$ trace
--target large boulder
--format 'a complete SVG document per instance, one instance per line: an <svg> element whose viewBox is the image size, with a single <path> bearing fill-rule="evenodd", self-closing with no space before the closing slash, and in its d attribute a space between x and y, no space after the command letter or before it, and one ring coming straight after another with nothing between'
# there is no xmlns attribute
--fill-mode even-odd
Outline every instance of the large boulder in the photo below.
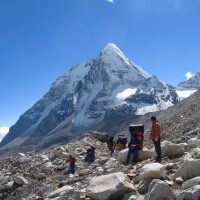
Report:
<svg viewBox="0 0 200 200"><path fill-rule="evenodd" d="M0 191L3 190L11 190L13 185L14 181L11 181L5 184L0 184Z"/></svg>
<svg viewBox="0 0 200 200"><path fill-rule="evenodd" d="M171 142L167 141L163 141L161 144L162 153L162 157L174 158L175 157L181 156L185 153L185 149L183 145L179 144L175 144Z"/></svg>
<svg viewBox="0 0 200 200"><path fill-rule="evenodd" d="M180 200L199 200L200 198L200 185L195 185L197 186L193 186L192 188L189 188L180 192L177 196L177 199Z"/></svg>
<svg viewBox="0 0 200 200"><path fill-rule="evenodd" d="M165 182L160 180L154 179L151 183L149 187L149 190L146 196L146 200L160 200L164 199L169 200L176 200L176 196L173 191Z"/></svg>
<svg viewBox="0 0 200 200"><path fill-rule="evenodd" d="M147 164L142 167L139 173L140 180L146 179L149 178L160 178L164 176L164 174L165 166L159 163L149 163L151 164Z"/></svg>
<svg viewBox="0 0 200 200"><path fill-rule="evenodd" d="M67 186L64 186L55 190L56 191L51 192L48 196L48 198L51 198L49 199L53 198L53 199L60 196L61 195L66 194L70 194L74 192L74 190L71 186L65 185Z"/></svg>
<svg viewBox="0 0 200 200"><path fill-rule="evenodd" d="M124 173L120 172L116 173L94 177L91 180L90 184L86 189L86 195L95 200L99 200L116 199L122 198L126 193L134 192L136 190L135 189L132 183L130 183L128 178Z"/></svg>
<svg viewBox="0 0 200 200"><path fill-rule="evenodd" d="M152 178L148 178L148 179L141 180L138 185L138 192L142 195L146 194L148 192L150 183L151 183L153 179Z"/></svg>
<svg viewBox="0 0 200 200"><path fill-rule="evenodd" d="M195 177L200 176L200 167L199 169L200 163L200 159L189 159L185 161L184 162L181 166L175 173L173 177L174 181L177 177L181 177L184 179L182 180L187 180Z"/></svg>
<svg viewBox="0 0 200 200"><path fill-rule="evenodd" d="M196 185L200 185L200 176L198 177L196 177L189 180L183 183L182 188L184 190L192 187Z"/></svg>
<svg viewBox="0 0 200 200"><path fill-rule="evenodd" d="M25 178L21 176L16 176L14 179L15 182L19 185L23 185L28 183L28 180Z"/></svg>
<svg viewBox="0 0 200 200"><path fill-rule="evenodd" d="M198 146L197 148L193 148L190 152L190 153L192 157L193 158L200 159L200 149Z"/></svg>
<svg viewBox="0 0 200 200"><path fill-rule="evenodd" d="M148 149L144 147L142 151L141 149L139 152L138 159L140 161L150 159L152 157L151 153ZM127 148L123 150L118 153L118 162L124 164L126 163L126 160L128 152L128 148ZM130 158L130 162L132 160L133 154L132 154Z"/></svg>
<svg viewBox="0 0 200 200"><path fill-rule="evenodd" d="M188 150L192 150L190 149L195 148L199 146L200 146L200 139L199 139L195 137L196 138L192 138L187 141L188 146Z"/></svg>

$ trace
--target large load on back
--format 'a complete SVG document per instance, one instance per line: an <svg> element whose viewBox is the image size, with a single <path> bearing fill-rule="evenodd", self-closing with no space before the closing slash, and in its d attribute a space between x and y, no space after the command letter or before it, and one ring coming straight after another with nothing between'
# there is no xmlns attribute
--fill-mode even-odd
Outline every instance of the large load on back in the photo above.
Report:
<svg viewBox="0 0 200 200"><path fill-rule="evenodd" d="M119 140L122 146L122 148L125 148L127 143L127 139L125 135L124 134L120 134L118 140L118 142Z"/></svg>
<svg viewBox="0 0 200 200"><path fill-rule="evenodd" d="M118 134L118 139L115 145L114 149L118 151L123 149L126 148L127 140L126 136L124 134L120 134L119 136Z"/></svg>
<svg viewBox="0 0 200 200"><path fill-rule="evenodd" d="M140 124L131 124L129 127L129 131L131 134L131 136L136 137L137 137L137 138L139 141L140 142L139 149L142 149L143 147L143 139L144 129L144 125Z"/></svg>

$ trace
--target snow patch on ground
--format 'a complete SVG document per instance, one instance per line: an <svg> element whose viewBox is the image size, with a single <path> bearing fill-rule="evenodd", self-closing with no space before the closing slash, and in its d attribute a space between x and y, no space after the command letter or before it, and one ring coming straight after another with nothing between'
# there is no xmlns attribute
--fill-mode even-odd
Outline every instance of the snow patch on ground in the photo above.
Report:
<svg viewBox="0 0 200 200"><path fill-rule="evenodd" d="M137 89L133 89L129 88L127 89L125 89L125 90L121 92L116 95L116 98L120 100L124 100L125 99L131 95L136 94L134 93L138 90Z"/></svg>
<svg viewBox="0 0 200 200"><path fill-rule="evenodd" d="M111 98L114 99L113 106L115 105L119 105L125 102L124 101L124 100L131 95L132 95L136 92L137 88L133 88L130 84L123 84L125 85L121 85L116 88L115 89L112 93Z"/></svg>
<svg viewBox="0 0 200 200"><path fill-rule="evenodd" d="M156 104L145 106L144 105L144 104L139 105L140 108L138 108L136 114L139 115L143 115L150 112L155 112L160 110L164 110L168 108L169 107L173 106L174 104L173 105L170 101L164 102L166 101L162 101L158 104Z"/></svg>

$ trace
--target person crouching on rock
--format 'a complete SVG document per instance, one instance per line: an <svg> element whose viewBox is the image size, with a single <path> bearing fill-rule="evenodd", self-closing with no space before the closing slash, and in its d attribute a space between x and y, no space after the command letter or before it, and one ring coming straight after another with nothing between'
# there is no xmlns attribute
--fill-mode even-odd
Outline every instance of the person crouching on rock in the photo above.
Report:
<svg viewBox="0 0 200 200"><path fill-rule="evenodd" d="M95 148L92 146L91 148L87 149L87 152L86 156L84 160L85 160L85 162L91 163L95 161Z"/></svg>
<svg viewBox="0 0 200 200"><path fill-rule="evenodd" d="M70 173L73 174L75 173L75 166L76 158L74 156L70 155L69 156L70 169Z"/></svg>
<svg viewBox="0 0 200 200"><path fill-rule="evenodd" d="M134 162L138 160L138 153L140 142L137 138L137 137L136 135L132 135L131 138L131 139L128 145L129 151L128 149L128 154L126 160L126 165L130 164L129 163L131 154L133 154L133 157L132 162Z"/></svg>

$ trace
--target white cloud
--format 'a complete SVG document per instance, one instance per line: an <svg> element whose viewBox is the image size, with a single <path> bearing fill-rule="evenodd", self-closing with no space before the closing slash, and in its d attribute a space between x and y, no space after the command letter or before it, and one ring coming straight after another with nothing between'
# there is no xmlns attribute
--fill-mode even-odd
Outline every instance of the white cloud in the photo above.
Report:
<svg viewBox="0 0 200 200"><path fill-rule="evenodd" d="M106 0L107 2L114 3L114 0Z"/></svg>
<svg viewBox="0 0 200 200"><path fill-rule="evenodd" d="M192 77L195 75L190 72L187 72L185 75L188 81L191 77Z"/></svg>
<svg viewBox="0 0 200 200"><path fill-rule="evenodd" d="M9 127L0 127L0 142L2 140L5 135L9 132Z"/></svg>

